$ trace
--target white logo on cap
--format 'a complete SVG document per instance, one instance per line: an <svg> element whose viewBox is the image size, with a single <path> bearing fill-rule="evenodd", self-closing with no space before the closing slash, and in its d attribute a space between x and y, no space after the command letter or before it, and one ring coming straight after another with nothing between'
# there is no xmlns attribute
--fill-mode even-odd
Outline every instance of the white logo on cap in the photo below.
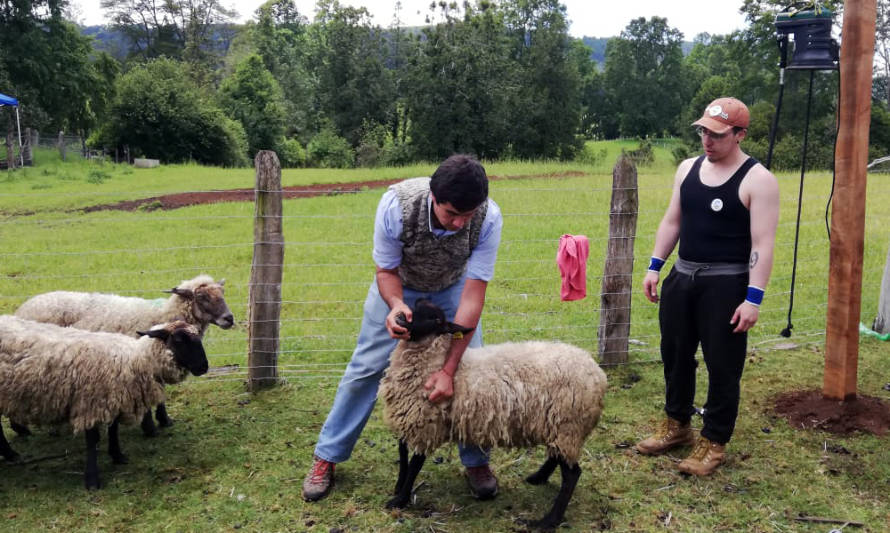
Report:
<svg viewBox="0 0 890 533"><path fill-rule="evenodd" d="M717 198L713 199L710 206L713 211L717 212L721 211L723 207L723 203L721 199L720 198Z"/></svg>
<svg viewBox="0 0 890 533"><path fill-rule="evenodd" d="M725 120L729 118L728 113L723 112L721 105L715 105L708 108L708 114L712 117L719 116Z"/></svg>

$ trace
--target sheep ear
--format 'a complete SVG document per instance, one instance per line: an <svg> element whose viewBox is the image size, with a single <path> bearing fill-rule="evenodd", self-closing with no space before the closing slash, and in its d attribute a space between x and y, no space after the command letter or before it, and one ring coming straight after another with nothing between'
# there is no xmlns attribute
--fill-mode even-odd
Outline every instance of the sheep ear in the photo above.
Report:
<svg viewBox="0 0 890 533"><path fill-rule="evenodd" d="M466 327L450 322L446 322L445 329L445 333L466 335L474 331L475 327L471 328Z"/></svg>
<svg viewBox="0 0 890 533"><path fill-rule="evenodd" d="M192 299L194 296L193 291L186 289L182 289L175 287L168 291L163 291L165 292L174 294L178 295L183 298L188 299Z"/></svg>
<svg viewBox="0 0 890 533"><path fill-rule="evenodd" d="M170 332L165 329L162 328L158 329L154 329L143 332L137 331L140 336L150 336L148 337L164 340L166 341L170 334Z"/></svg>
<svg viewBox="0 0 890 533"><path fill-rule="evenodd" d="M220 286L224 286L226 281L224 277L217 282Z"/></svg>

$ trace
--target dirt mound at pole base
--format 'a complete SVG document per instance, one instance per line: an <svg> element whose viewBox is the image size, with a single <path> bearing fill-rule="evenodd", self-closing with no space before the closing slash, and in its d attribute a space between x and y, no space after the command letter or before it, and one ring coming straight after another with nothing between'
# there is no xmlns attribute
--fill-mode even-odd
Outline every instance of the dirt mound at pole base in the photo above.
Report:
<svg viewBox="0 0 890 533"><path fill-rule="evenodd" d="M842 401L826 399L820 390L790 391L779 395L774 400L775 412L787 419L792 426L801 429L819 429L836 434L848 434L860 431L878 435L885 435L890 427L890 403L879 398L859 395L854 400Z"/></svg>

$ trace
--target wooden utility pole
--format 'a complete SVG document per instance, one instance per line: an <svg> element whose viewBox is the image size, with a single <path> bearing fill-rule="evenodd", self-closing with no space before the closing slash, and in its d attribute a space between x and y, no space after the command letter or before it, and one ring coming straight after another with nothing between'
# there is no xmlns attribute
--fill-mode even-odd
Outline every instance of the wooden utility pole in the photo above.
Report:
<svg viewBox="0 0 890 533"><path fill-rule="evenodd" d="M860 319L867 165L872 86L872 76L876 23L876 0L846 0L844 7L844 16L841 39L840 68L840 98L838 104L838 134L835 158L836 181L831 220L830 266L829 275L823 396L827 399L848 400L856 398L859 336L858 327Z"/></svg>
<svg viewBox="0 0 890 533"><path fill-rule="evenodd" d="M284 253L284 243L282 229L282 200L280 163L274 151L263 150L257 153L255 160L256 176L256 191L254 231L254 252L249 284L248 333L249 354L248 359L249 390L254 391L277 384L277 367L279 346L281 287Z"/></svg>
<svg viewBox="0 0 890 533"><path fill-rule="evenodd" d="M634 247L638 209L637 171L630 157L622 155L613 169L613 180L610 213L609 238L601 288L601 303L599 335L599 350L601 361L604 366L626 363L628 359L628 346L631 318L631 305Z"/></svg>

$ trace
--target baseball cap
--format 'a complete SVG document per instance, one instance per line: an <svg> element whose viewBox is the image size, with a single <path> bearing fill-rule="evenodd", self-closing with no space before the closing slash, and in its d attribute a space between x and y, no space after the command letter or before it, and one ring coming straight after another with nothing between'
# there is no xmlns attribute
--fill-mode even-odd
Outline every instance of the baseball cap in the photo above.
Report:
<svg viewBox="0 0 890 533"><path fill-rule="evenodd" d="M735 127L748 128L750 117L748 109L745 104L736 98L724 97L712 101L706 108L701 118L693 123L694 126L701 126L713 132L718 134L726 132Z"/></svg>

